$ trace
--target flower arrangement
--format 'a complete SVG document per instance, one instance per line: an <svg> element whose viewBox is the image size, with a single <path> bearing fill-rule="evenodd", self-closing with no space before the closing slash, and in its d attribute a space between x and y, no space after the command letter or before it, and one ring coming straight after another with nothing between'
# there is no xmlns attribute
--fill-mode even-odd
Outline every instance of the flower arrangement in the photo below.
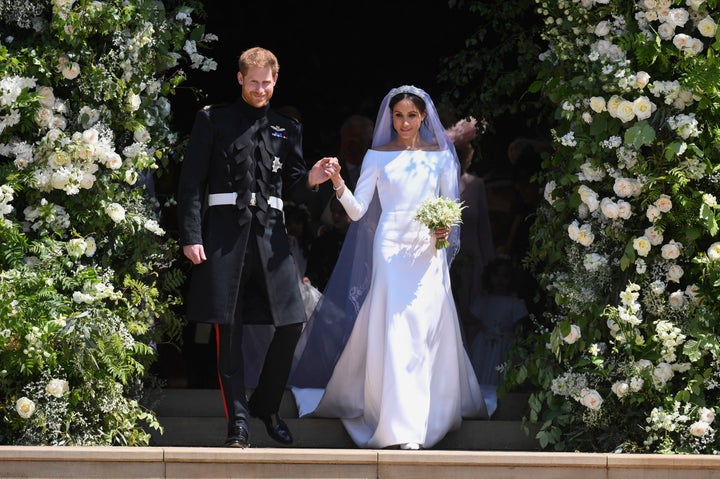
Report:
<svg viewBox="0 0 720 479"><path fill-rule="evenodd" d="M425 225L432 231L441 228L447 228L458 225L462 223L462 210L467 206L463 206L463 202L459 202L452 199L440 196L442 197L431 198L424 201L420 204L415 214L414 219ZM442 249L446 248L450 245L448 240L437 239L435 243L436 249Z"/></svg>
<svg viewBox="0 0 720 479"><path fill-rule="evenodd" d="M545 20L543 36L548 45L534 89L542 92L557 105L557 128L553 131L555 151L543 164L544 201L532 230L533 245L526 262L534 270L547 298L547 312L535 319L536 334L514 352L505 388L533 385L528 420L541 425L537 437L542 446L562 450L718 454L720 444L713 421L720 398L720 347L717 317L720 312L718 234L720 184L717 118L720 101L717 20L720 16L717 0L537 0L537 11Z"/></svg>
<svg viewBox="0 0 720 479"><path fill-rule="evenodd" d="M170 163L181 149L178 135L170 129L170 96L186 77L181 65L208 71L216 68L213 60L197 51L215 38L193 22L194 5L189 2L51 0L17 0L0 5L0 129L0 285L0 444L36 445L147 445L150 437L145 428L162 429L153 413L143 405L143 395L152 380L149 368L156 358L154 345L178 338L183 321L175 312L184 275L174 266L177 244L166 235L161 214L164 207L152 193L152 175Z"/></svg>

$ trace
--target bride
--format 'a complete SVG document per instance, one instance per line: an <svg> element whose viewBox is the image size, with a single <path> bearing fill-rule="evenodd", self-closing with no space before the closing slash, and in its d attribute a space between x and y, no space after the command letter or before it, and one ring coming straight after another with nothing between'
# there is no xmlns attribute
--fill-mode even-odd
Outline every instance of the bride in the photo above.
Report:
<svg viewBox="0 0 720 479"><path fill-rule="evenodd" d="M426 199L440 196L458 199L460 166L451 141L445 132L430 96L424 91L411 85L392 89L381 102L371 148L365 155L355 192L345 187L336 159L330 159L336 172L331 178L336 195L353 221L325 293L303 332L297 348L290 381L301 416L339 417L354 442L361 448L399 447L403 449L430 448L442 440L449 431L459 428L463 417L487 417L487 411L479 385L463 345L449 278L449 265L459 246L459 227L431 230L414 219L416 208ZM435 240L449 237L450 248L436 250Z"/></svg>

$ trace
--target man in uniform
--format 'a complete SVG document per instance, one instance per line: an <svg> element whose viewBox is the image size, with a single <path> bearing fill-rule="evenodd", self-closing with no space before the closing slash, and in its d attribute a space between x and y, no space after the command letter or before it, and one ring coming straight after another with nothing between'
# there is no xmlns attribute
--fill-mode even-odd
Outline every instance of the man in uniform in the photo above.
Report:
<svg viewBox="0 0 720 479"><path fill-rule="evenodd" d="M283 217L283 197L300 203L308 199L321 183L327 180L339 166L328 158L321 159L308 171L302 155L302 127L298 122L271 109L269 104L278 78L279 65L275 54L263 48L254 47L240 54L237 79L241 87L242 98L231 104L205 107L197 113L179 182L178 199L180 238L184 254L193 264L187 302L187 321L213 323L216 329L218 375L228 423L226 446L246 448L249 444L249 416L260 418L273 439L283 444L293 443L291 432L278 413L290 370L294 350L306 317ZM275 332L264 361L258 384L250 399L246 399L242 347L243 324L274 324Z"/></svg>

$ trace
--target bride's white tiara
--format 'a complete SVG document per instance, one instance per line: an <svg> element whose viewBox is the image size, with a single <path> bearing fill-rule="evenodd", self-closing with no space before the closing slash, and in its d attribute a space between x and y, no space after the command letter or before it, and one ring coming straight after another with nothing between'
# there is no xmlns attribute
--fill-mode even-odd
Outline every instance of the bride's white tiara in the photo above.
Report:
<svg viewBox="0 0 720 479"><path fill-rule="evenodd" d="M404 93L408 93L413 94L422 98L424 98L426 95L424 91L412 85L404 85L393 89L390 93L390 97L393 97L399 94Z"/></svg>

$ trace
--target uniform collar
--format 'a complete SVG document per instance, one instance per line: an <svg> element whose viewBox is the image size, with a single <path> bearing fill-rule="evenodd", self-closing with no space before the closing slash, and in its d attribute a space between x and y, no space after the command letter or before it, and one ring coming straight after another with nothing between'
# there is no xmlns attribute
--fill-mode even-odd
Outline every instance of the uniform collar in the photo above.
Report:
<svg viewBox="0 0 720 479"><path fill-rule="evenodd" d="M260 108L256 108L247 103L244 99L240 98L237 102L242 113L251 119L256 120L266 116L270 107L269 103L264 106Z"/></svg>

